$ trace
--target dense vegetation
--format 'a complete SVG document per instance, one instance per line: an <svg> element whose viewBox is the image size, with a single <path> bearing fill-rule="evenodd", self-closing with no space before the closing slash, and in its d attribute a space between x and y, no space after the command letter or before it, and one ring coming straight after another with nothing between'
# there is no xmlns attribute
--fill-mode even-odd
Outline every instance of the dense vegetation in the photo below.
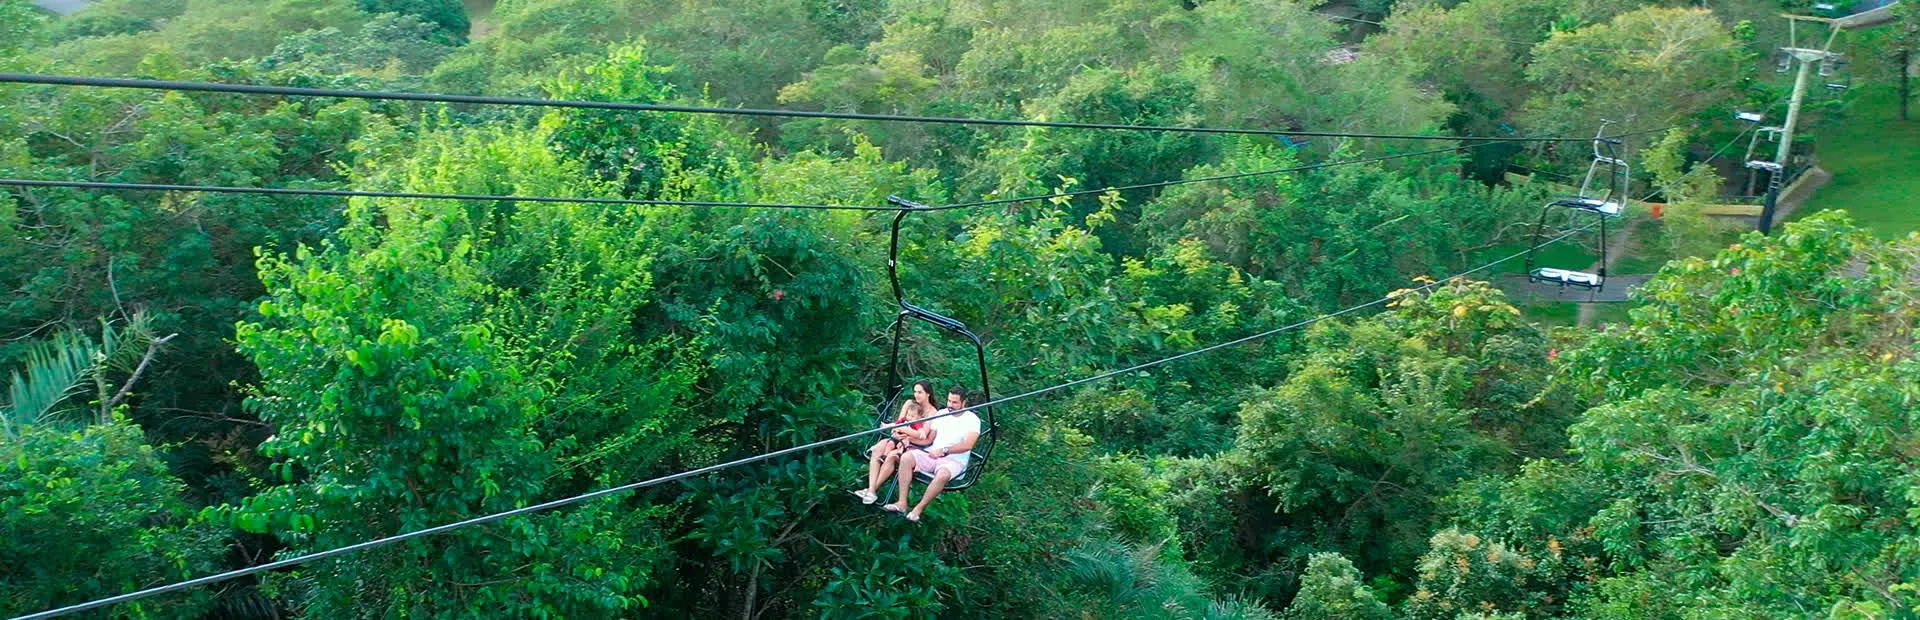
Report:
<svg viewBox="0 0 1920 620"><path fill-rule="evenodd" d="M135 617L613 617L662 616L1348 618L1891 618L1920 613L1920 361L1915 358L1920 236L1884 241L1832 213L1738 239L1697 212L1738 165L1711 158L1740 132L1729 112L1780 100L1764 61L1782 4L1761 0L1694 5L1613 0L1367 1L1329 5L1281 0L270 0L102 0L68 17L0 0L0 71L906 114L1467 136L1588 135L1603 117L1634 133L1635 190L1667 201L1665 268L1636 294L1629 320L1601 331L1535 324L1493 284L1442 277L1527 245L1542 188L1504 183L1508 166L1578 174L1587 144L1423 143L631 113L53 87L0 87L0 178L877 205L893 194L932 204L1247 172L1459 145L1438 155L908 217L900 267L909 297L968 322L987 339L997 388L1021 392L1386 298L1386 304L1260 341L999 408L1001 439L988 476L913 525L852 500L863 460L852 444L125 605L111 615ZM0 337L0 613L27 613L476 516L836 436L871 426L894 308L885 275L888 216L828 212L9 188L0 201ZM916 331L905 348L908 374L951 384L974 370L959 343ZM1866 61L1904 39L1877 35L1856 44Z"/></svg>

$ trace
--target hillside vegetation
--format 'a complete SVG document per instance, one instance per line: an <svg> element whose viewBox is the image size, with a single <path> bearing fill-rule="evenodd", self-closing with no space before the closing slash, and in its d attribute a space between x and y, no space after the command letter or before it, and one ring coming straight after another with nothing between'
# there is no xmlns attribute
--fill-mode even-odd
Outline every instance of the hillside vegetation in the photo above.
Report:
<svg viewBox="0 0 1920 620"><path fill-rule="evenodd" d="M1248 135L525 107L0 84L0 179L883 207L891 195L934 206L1035 195L1041 199L907 214L898 235L904 298L964 322L984 339L996 397L1025 392L1313 319L1300 329L993 408L999 441L976 486L940 496L918 523L856 500L870 438L115 606L102 617L221 618L1005 617L1012 618L1898 618L1920 613L1920 362L1915 355L1920 237L1858 227L1843 212L1809 214L1770 236L1740 234L1698 212L1724 192L1715 150L1745 135L1731 114L1781 100L1768 60L1789 2L1653 3L1634 0L1375 0L1333 5L1285 0L103 0L62 18L20 0L0 0L0 72L879 114L1428 136L1435 139ZM886 391L895 305L887 268L892 212L7 186L0 202L0 614L25 614L458 521L871 429ZM1605 330L1547 326L1485 279L1524 263L1476 269L1534 245L1544 185L1508 185L1508 167L1579 176L1603 119L1636 165L1629 192L1668 204L1658 227L1639 203L1627 213L1658 273ZM978 371L970 344L918 326L900 344L903 376L972 389ZM1540 265L1584 270L1600 248L1589 230L1540 250ZM1813 134L1850 122L1842 100L1808 112ZM1898 36L1849 43L1865 71ZM1494 142L1463 137L1572 137L1566 142Z"/></svg>

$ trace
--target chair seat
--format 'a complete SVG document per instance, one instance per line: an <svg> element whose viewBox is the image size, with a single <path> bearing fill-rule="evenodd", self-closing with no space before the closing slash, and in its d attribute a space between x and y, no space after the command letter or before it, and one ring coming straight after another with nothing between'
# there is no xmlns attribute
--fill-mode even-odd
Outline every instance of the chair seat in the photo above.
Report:
<svg viewBox="0 0 1920 620"><path fill-rule="evenodd" d="M1574 286L1584 288L1597 288L1601 286L1603 278L1597 274L1553 268L1537 268L1530 273L1530 277L1537 280L1557 283L1563 286Z"/></svg>
<svg viewBox="0 0 1920 620"><path fill-rule="evenodd" d="M1619 202L1609 201L1597 198L1580 197L1557 200L1551 204L1558 206L1583 210L1610 217L1618 217L1622 211L1622 206Z"/></svg>

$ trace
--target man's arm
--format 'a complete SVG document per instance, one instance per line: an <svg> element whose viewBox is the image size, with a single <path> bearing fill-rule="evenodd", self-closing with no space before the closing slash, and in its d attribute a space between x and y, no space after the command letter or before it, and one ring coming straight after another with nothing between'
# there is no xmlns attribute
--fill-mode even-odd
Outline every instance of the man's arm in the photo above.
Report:
<svg viewBox="0 0 1920 620"><path fill-rule="evenodd" d="M978 430L967 433L961 442L949 448L941 450L942 454L938 455L942 457L953 454L967 452L971 451L978 439L980 434Z"/></svg>

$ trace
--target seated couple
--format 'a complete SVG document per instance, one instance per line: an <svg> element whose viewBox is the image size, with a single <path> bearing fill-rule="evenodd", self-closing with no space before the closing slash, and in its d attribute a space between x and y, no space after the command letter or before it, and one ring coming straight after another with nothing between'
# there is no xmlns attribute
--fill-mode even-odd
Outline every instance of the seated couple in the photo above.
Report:
<svg viewBox="0 0 1920 620"><path fill-rule="evenodd" d="M961 388L951 389L946 396L946 408L936 409L932 401L933 393L928 383L923 381L914 383L912 399L902 406L899 418L889 425L913 423L890 430L891 437L879 440L870 450L869 483L866 488L853 491L865 504L875 504L879 487L897 470L898 502L883 505L885 510L904 514L909 521L918 522L925 508L952 480L961 476L969 464L971 452L981 433L981 421L971 410L922 422L916 421L967 408L967 396ZM909 508L908 500L913 476L917 472L933 476L919 502Z"/></svg>

